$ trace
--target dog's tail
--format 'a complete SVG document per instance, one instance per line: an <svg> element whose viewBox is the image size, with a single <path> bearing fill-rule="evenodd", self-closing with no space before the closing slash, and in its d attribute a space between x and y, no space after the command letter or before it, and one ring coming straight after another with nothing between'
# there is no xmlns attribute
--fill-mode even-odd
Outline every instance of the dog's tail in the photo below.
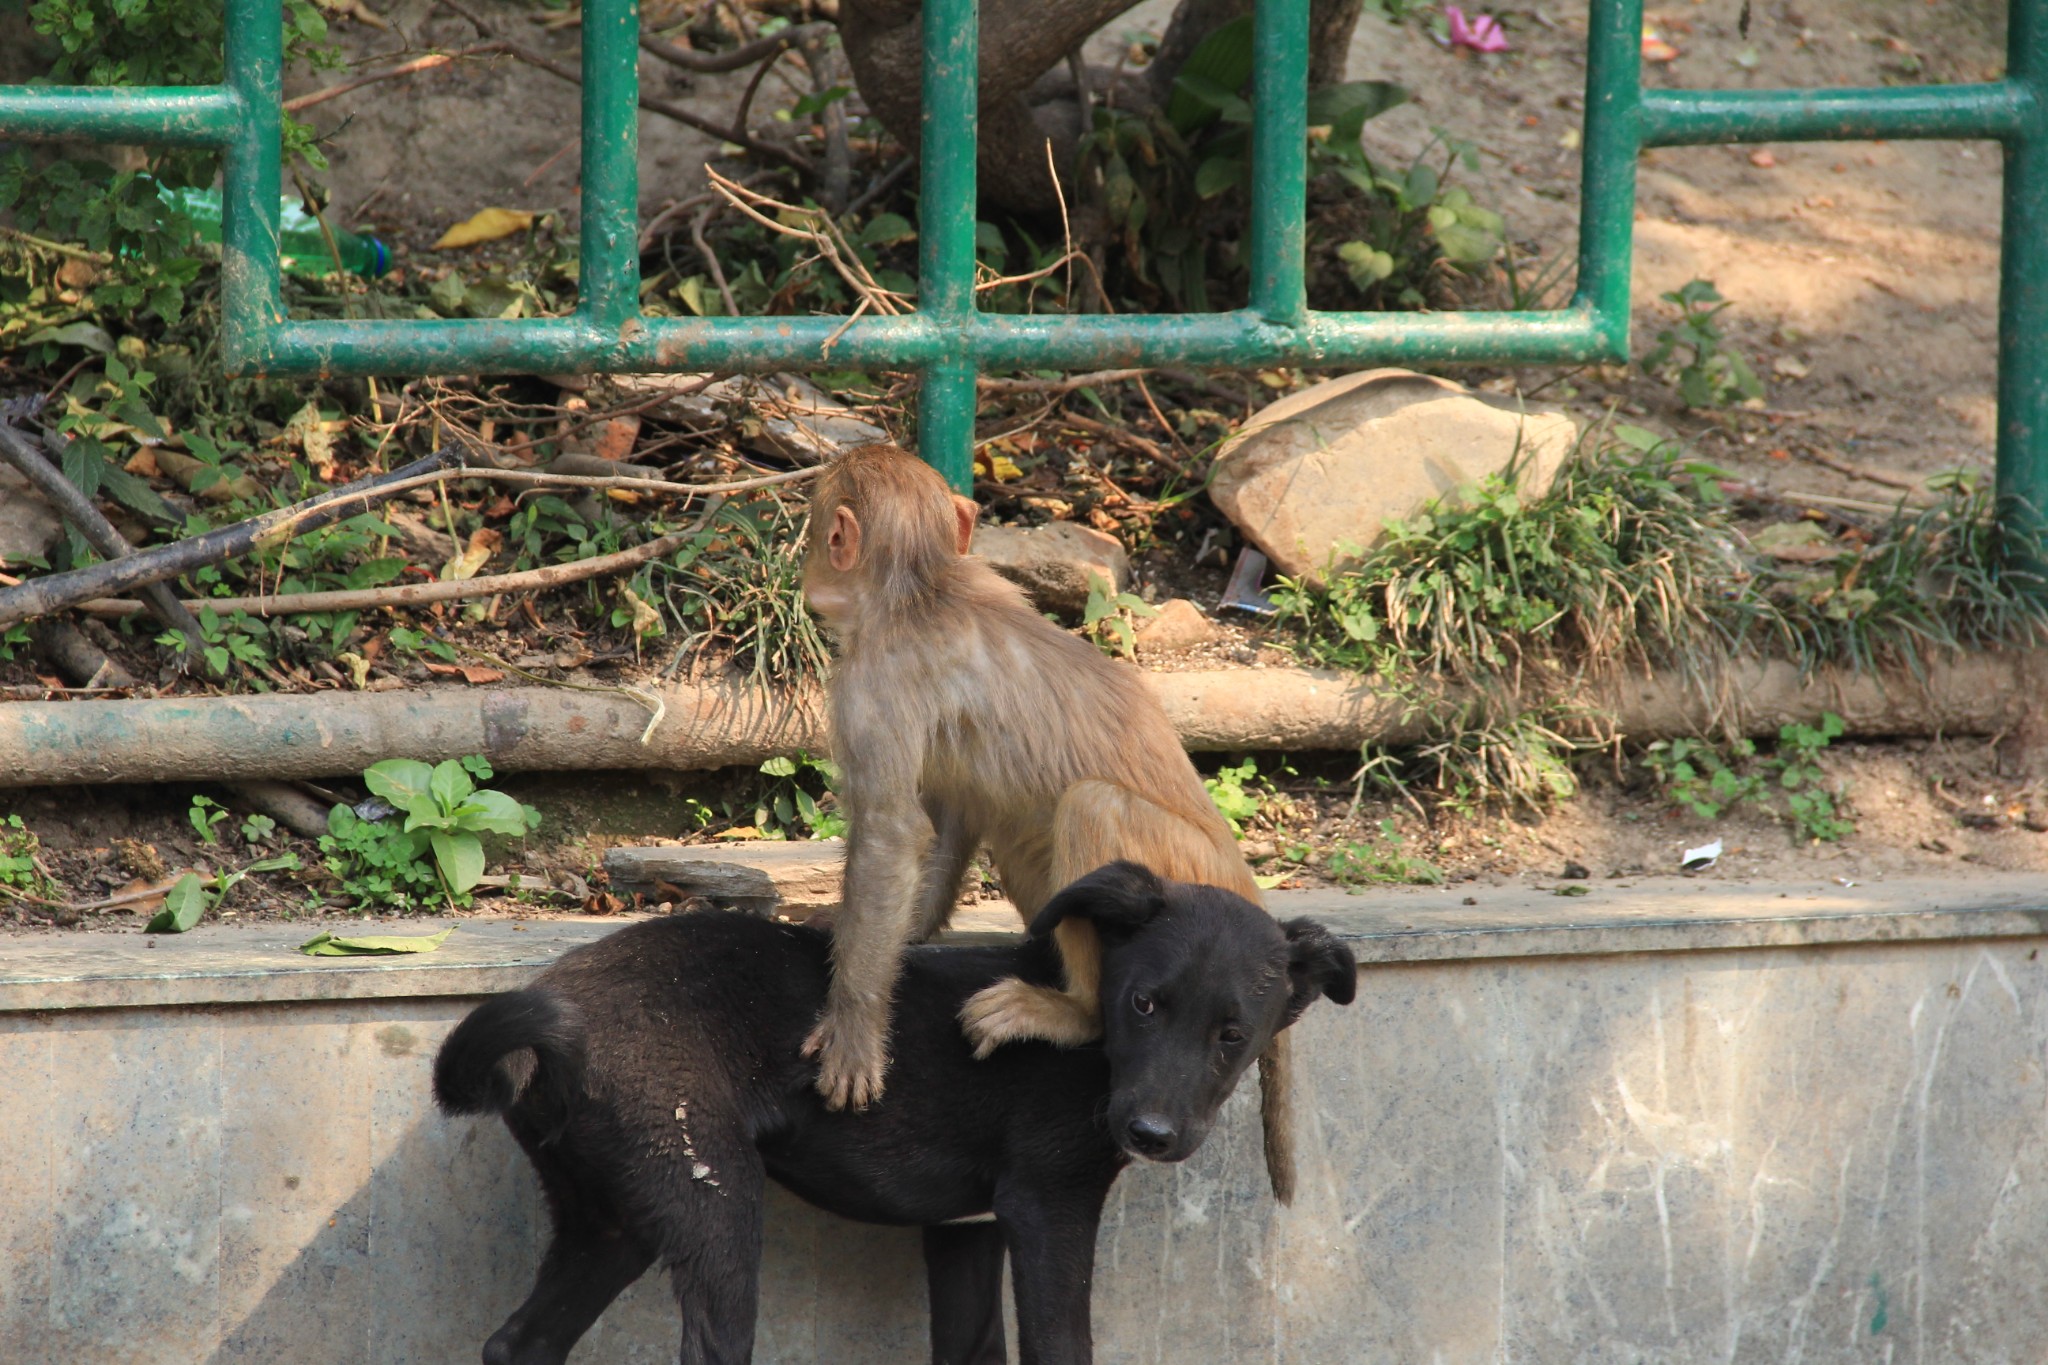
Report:
<svg viewBox="0 0 2048 1365"><path fill-rule="evenodd" d="M587 1052L586 1035L581 1016L572 1003L542 988L503 993L479 1006L457 1025L442 1045L435 1062L433 1084L436 1101L446 1114L502 1113L522 1101L545 1128L556 1128L581 1088Z"/></svg>

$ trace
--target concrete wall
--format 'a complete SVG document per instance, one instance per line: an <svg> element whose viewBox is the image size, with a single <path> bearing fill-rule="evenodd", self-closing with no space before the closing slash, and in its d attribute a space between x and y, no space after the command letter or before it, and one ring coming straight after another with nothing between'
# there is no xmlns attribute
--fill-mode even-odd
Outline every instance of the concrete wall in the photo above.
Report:
<svg viewBox="0 0 2048 1365"><path fill-rule="evenodd" d="M1447 896L1283 904L1286 913L1322 913L1368 960L1357 1006L1312 1010L1298 1038L1306 1136L1298 1206L1278 1212L1263 1191L1251 1097L1241 1094L1204 1150L1184 1167L1134 1169L1113 1193L1099 1249L1095 1313L1099 1361L2038 1361L2048 1357L2048 972L2037 888L2010 882L1953 905L1939 887L1725 892L1688 882L1567 901L1495 891L1476 909ZM546 1226L524 1160L497 1125L438 1119L426 1095L432 1050L478 994L506 987L604 924L467 922L440 955L401 963L304 959L288 949L308 931L209 929L151 948L135 937L0 939L0 1361L394 1365L467 1360L525 1292ZM772 1207L758 1360L897 1363L921 1356L924 1304L915 1233L842 1224L778 1195ZM677 1333L663 1280L651 1275L616 1305L575 1357L588 1363L672 1360Z"/></svg>

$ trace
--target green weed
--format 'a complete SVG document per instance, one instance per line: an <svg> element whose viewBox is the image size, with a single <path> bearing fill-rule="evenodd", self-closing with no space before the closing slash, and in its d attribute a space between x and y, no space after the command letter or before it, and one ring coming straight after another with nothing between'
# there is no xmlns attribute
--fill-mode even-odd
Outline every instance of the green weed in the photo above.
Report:
<svg viewBox="0 0 2048 1365"><path fill-rule="evenodd" d="M793 757L776 757L762 764L759 772L774 780L757 803L754 812L755 826L765 837L823 839L844 837L847 822L837 803L838 769L828 760L800 752Z"/></svg>
<svg viewBox="0 0 2048 1365"><path fill-rule="evenodd" d="M1264 804L1264 796L1254 788L1262 784L1255 759L1247 757L1241 764L1221 766L1215 776L1204 779L1204 784L1216 807L1228 822L1234 834L1243 836L1245 822L1255 817Z"/></svg>
<svg viewBox="0 0 2048 1365"><path fill-rule="evenodd" d="M57 887L44 870L40 856L40 844L36 835L26 827L20 816L11 814L0 820L0 888L47 900L55 896Z"/></svg>
<svg viewBox="0 0 2048 1365"><path fill-rule="evenodd" d="M1107 653L1117 657L1131 657L1135 652L1134 618L1155 617L1159 611L1134 594L1115 592L1109 580L1101 575L1091 573L1089 577L1089 595L1084 608L1081 631Z"/></svg>
<svg viewBox="0 0 2048 1365"><path fill-rule="evenodd" d="M318 841L327 865L360 908L388 905L410 908L438 894L452 907L469 904L486 867L480 833L521 836L539 824L539 813L503 793L475 786L493 776L489 763L478 756L431 765L399 758L375 764L363 774L365 785L404 816L403 822L363 820L345 803L330 810L329 832Z"/></svg>
<svg viewBox="0 0 2048 1365"><path fill-rule="evenodd" d="M1656 343L1641 363L1645 372L1662 375L1675 385L1682 402L1695 409L1720 407L1763 396L1764 388L1745 358L1728 344L1715 319L1731 305L1709 281L1695 279L1678 290L1659 296L1679 310L1678 321L1658 332Z"/></svg>
<svg viewBox="0 0 2048 1365"><path fill-rule="evenodd" d="M1640 762L1662 787L1668 799L1703 819L1714 819L1739 806L1749 806L1779 818L1806 839L1832 843L1854 832L1856 826L1840 812L1841 791L1828 788L1818 756L1846 731L1840 716L1824 712L1820 726L1783 725L1774 752L1760 758L1754 742L1738 737L1724 748L1701 740L1681 738L1650 744Z"/></svg>
<svg viewBox="0 0 2048 1365"><path fill-rule="evenodd" d="M1379 824L1380 840L1376 843L1370 840L1356 841L1333 851L1325 858L1324 870L1333 880L1352 888L1374 884L1440 885L1445 879L1442 871L1428 861L1405 852L1406 837L1399 833L1392 820L1381 820Z"/></svg>
<svg viewBox="0 0 2048 1365"><path fill-rule="evenodd" d="M211 799L201 795L194 795L187 812L189 822L203 845L215 845L220 841L216 826L229 818L229 812Z"/></svg>

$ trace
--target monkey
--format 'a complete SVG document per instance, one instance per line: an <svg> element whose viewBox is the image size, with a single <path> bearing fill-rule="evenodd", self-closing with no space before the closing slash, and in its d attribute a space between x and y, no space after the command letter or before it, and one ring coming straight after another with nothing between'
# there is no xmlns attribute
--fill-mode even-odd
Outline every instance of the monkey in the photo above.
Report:
<svg viewBox="0 0 2048 1365"><path fill-rule="evenodd" d="M1138 674L1038 613L1018 588L968 551L979 509L918 458L892 445L848 449L827 465L813 492L803 574L806 605L837 643L826 703L848 839L843 894L833 926L832 975L826 1008L803 1046L821 1065L817 1088L831 1108L864 1108L883 1093L891 999L904 946L935 934L949 919L976 852L987 847L1005 893L1028 924L1056 889L1117 858L1140 861L1165 878L1222 887L1260 904L1263 894L1165 714ZM1077 916L1054 931L1066 978L1063 992L1008 978L977 993L962 1010L963 1029L981 1058L1010 1040L1037 1039L1072 1047L1100 1037L1099 944L1093 924ZM1260 1064L1269 1181L1283 1203L1292 1195L1291 1131L1286 1121L1286 1055L1282 1034Z"/></svg>

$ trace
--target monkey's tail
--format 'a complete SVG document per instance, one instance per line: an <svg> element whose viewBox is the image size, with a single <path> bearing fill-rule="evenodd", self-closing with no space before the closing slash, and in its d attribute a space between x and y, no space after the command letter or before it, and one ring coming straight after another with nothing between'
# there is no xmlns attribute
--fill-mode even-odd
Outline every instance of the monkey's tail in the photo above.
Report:
<svg viewBox="0 0 2048 1365"><path fill-rule="evenodd" d="M1292 1204L1296 1183L1293 1118L1291 1103L1291 1043L1287 1032L1274 1034L1259 1060L1259 1070L1263 1148L1269 1182L1276 1201L1283 1206Z"/></svg>
<svg viewBox="0 0 2048 1365"><path fill-rule="evenodd" d="M586 1032L575 1005L544 989L528 989L504 993L477 1007L448 1035L435 1060L433 1086L436 1102L448 1114L502 1113L521 1103L545 1129L558 1128L581 1089L587 1053Z"/></svg>

